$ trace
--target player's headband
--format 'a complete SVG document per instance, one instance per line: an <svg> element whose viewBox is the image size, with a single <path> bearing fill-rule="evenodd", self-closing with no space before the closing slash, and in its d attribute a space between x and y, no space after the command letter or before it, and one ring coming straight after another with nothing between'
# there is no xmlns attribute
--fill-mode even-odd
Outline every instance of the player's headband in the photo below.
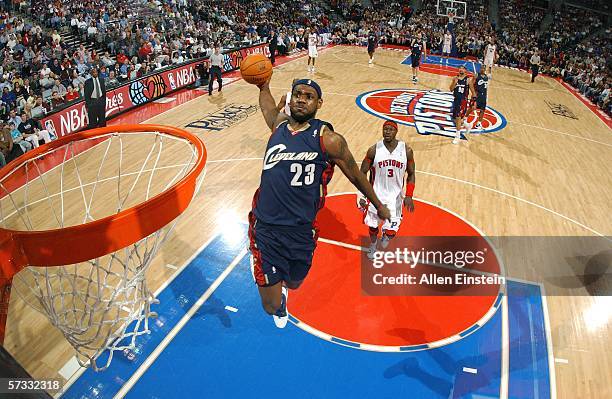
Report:
<svg viewBox="0 0 612 399"><path fill-rule="evenodd" d="M322 91L320 87L314 80L308 79L300 79L293 84L292 88L292 92L297 85L306 85L312 87L317 93L320 100L322 97Z"/></svg>
<svg viewBox="0 0 612 399"><path fill-rule="evenodd" d="M398 126L396 122L395 121L387 120L386 120L383 125L383 127L390 126L394 127L396 131L397 129L398 131Z"/></svg>

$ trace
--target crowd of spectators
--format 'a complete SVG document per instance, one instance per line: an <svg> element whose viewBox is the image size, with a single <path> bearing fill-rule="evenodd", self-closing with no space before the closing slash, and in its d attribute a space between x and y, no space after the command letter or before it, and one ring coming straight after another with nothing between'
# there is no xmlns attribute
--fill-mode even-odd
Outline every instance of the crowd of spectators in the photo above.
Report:
<svg viewBox="0 0 612 399"><path fill-rule="evenodd" d="M449 18L443 15L438 15L437 2L433 0L424 0L419 10L413 10L408 0L390 2L381 0L373 0L371 8L364 8L361 3L348 0L334 2L346 21L334 25L335 36L340 42L353 44L362 43L371 31L378 35L382 44L408 46L420 33L427 44L428 52L441 53L443 35L447 29L452 29L456 50L453 55L460 57L471 56L475 57L481 54L489 39L494 30L488 20L487 1L481 0L469 3L470 10L465 14L458 10L458 14L453 22L453 26L448 26Z"/></svg>
<svg viewBox="0 0 612 399"><path fill-rule="evenodd" d="M535 6L527 0L500 0L499 5L500 27L497 36L498 63L501 65L527 69L529 66L529 60L535 49L541 46L540 29L546 10Z"/></svg>
<svg viewBox="0 0 612 399"><path fill-rule="evenodd" d="M0 0L0 109L2 154L6 160L16 155L15 146L24 152L52 138L37 122L46 114L82 97L84 84L92 68L98 68L108 88L167 66L210 54L215 45L228 49L265 42L274 30L280 55L306 49L308 29L315 29L323 38L323 42L363 44L369 33L374 32L383 44L407 45L420 33L426 41L430 52L440 52L443 34L448 28L453 30L455 54L460 57L468 56L481 57L487 42L496 37L500 64L526 69L533 51L538 51L543 59L543 72L563 78L610 113L610 35L584 40L602 27L603 20L591 11L566 6L554 13L551 26L543 29L542 25L546 11L525 0L500 0L500 26L496 32L488 19L488 0L470 1L466 18L456 18L451 26L446 16L438 16L436 0L423 0L421 9L415 11L408 0L371 0L371 7L364 7L363 2L354 0L335 0L304 3L275 0L117 0L110 2L103 0ZM70 32L76 43L68 42L60 32Z"/></svg>
<svg viewBox="0 0 612 399"><path fill-rule="evenodd" d="M573 86L608 114L612 115L609 93L612 82L611 68L612 64L611 52L612 48L610 29L600 35L590 36L601 30L604 24L604 16L591 10L564 5L553 13L550 26L544 27L543 22L546 11L524 0L500 0L500 14L502 25L498 35L499 64L524 69L528 69L530 57L536 52L540 55L542 62L541 73L560 78ZM595 5L598 0L592 0Z"/></svg>
<svg viewBox="0 0 612 399"><path fill-rule="evenodd" d="M565 81L573 86L608 114L612 116L612 105L610 97L610 88L612 84L612 76L611 72L612 62L610 58L612 51L612 30L607 30L604 35L592 38L579 44L571 51L561 57L556 57L551 60L549 71L551 75L561 77Z"/></svg>

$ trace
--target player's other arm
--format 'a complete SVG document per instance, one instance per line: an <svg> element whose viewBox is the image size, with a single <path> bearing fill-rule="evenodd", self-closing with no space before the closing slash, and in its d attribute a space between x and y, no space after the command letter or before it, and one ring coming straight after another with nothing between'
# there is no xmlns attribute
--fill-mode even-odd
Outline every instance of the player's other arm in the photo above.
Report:
<svg viewBox="0 0 612 399"><path fill-rule="evenodd" d="M259 99L259 104L266 123L272 131L279 123L288 118L285 114L280 112L270 90L269 83L270 85L270 78L267 81L259 86L260 90Z"/></svg>
<svg viewBox="0 0 612 399"><path fill-rule="evenodd" d="M404 199L404 205L410 212L414 212L414 203L412 198L415 186L415 178L416 172L413 149L409 148L407 152L407 168L406 191L406 195Z"/></svg>
<svg viewBox="0 0 612 399"><path fill-rule="evenodd" d="M423 55L426 56L427 54L427 48L426 41L423 41Z"/></svg>
<svg viewBox="0 0 612 399"><path fill-rule="evenodd" d="M454 77L451 82L450 87L450 91L453 92L457 84L457 77Z"/></svg>
<svg viewBox="0 0 612 399"><path fill-rule="evenodd" d="M469 89L471 92L471 96L474 98L476 98L477 94L476 95L475 84L476 79L475 77L471 77L469 81Z"/></svg>
<svg viewBox="0 0 612 399"><path fill-rule="evenodd" d="M376 154L376 145L372 145L368 150L364 159L361 164L360 171L368 178L368 172L372 172L371 171L372 164ZM361 208L365 208L367 204L365 197L360 197L358 203Z"/></svg>
<svg viewBox="0 0 612 399"><path fill-rule="evenodd" d="M375 155L376 149L376 145L372 145L368 150L364 159L361 165L360 170L367 178L367 173L369 172L373 162Z"/></svg>
<svg viewBox="0 0 612 399"><path fill-rule="evenodd" d="M384 205L383 205L375 193L371 185L368 181L365 174L361 172L357 165L344 137L325 128L323 139L325 148L331 160L340 168L343 173L356 188L366 196L366 197L378 211L378 216L382 219L390 220L390 210Z"/></svg>

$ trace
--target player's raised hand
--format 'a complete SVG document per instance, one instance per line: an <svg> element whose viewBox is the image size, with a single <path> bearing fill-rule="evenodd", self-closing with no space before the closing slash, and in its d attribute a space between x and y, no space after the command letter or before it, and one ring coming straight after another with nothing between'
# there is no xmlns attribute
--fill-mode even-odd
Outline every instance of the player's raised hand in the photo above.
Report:
<svg viewBox="0 0 612 399"><path fill-rule="evenodd" d="M412 198L407 196L408 197L405 197L403 202L404 204L404 205L409 212L414 212L414 203Z"/></svg>
<svg viewBox="0 0 612 399"><path fill-rule="evenodd" d="M270 76L266 81L262 83L257 85L257 86L260 90L269 89L270 82L272 77L272 74L270 74Z"/></svg>
<svg viewBox="0 0 612 399"><path fill-rule="evenodd" d="M382 204L377 210L378 217L382 220L390 220L391 216L390 210L388 209L386 205Z"/></svg>

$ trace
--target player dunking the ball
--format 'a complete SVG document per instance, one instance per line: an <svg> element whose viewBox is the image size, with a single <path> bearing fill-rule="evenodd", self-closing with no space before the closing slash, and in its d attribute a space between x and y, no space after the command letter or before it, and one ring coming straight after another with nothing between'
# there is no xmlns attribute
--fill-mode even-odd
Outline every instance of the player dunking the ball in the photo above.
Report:
<svg viewBox="0 0 612 399"><path fill-rule="evenodd" d="M450 90L453 94L452 116L455 121L456 131L456 135L453 141L453 144L458 144L461 137L461 129L464 125L468 134L470 130L470 126L465 123L465 116L467 109L467 101L470 90L473 94L475 92L472 81L469 78L465 66L460 66L458 76L455 76L452 81L450 86Z"/></svg>
<svg viewBox="0 0 612 399"><path fill-rule="evenodd" d="M389 242L396 234L399 229L402 219L404 205L410 212L414 212L414 203L412 199L415 186L415 167L413 151L405 142L397 140L398 124L392 121L385 121L383 125L383 139L369 148L361 166L361 172L365 174L369 172L374 191L379 198L391 211L391 219L381 221L377 214L376 208L367 202L365 198L360 198L359 205L365 211L364 223L368 226L371 244L367 254L368 258L373 259L376 253L380 226L382 224L382 237L380 242L383 249L387 248ZM403 195L404 181L406 187L405 196ZM405 181L404 175L408 175Z"/></svg>
<svg viewBox="0 0 612 399"><path fill-rule="evenodd" d="M290 115L280 112L270 90L269 80L260 86L259 103L266 123L272 131L265 153L260 185L253 198L252 210L249 215L249 231L251 258L254 278L258 288L264 310L272 316L277 327L284 328L288 318L287 307L288 289L297 289L305 279L309 271L317 241L318 231L315 220L318 211L323 207L328 185L336 164L354 186L367 197L377 211L378 217L385 220L390 218L390 211L378 198L366 177L359 169L344 137L334 132L330 124L315 118L323 103L321 87L312 79L300 79L293 85L290 103Z"/></svg>

